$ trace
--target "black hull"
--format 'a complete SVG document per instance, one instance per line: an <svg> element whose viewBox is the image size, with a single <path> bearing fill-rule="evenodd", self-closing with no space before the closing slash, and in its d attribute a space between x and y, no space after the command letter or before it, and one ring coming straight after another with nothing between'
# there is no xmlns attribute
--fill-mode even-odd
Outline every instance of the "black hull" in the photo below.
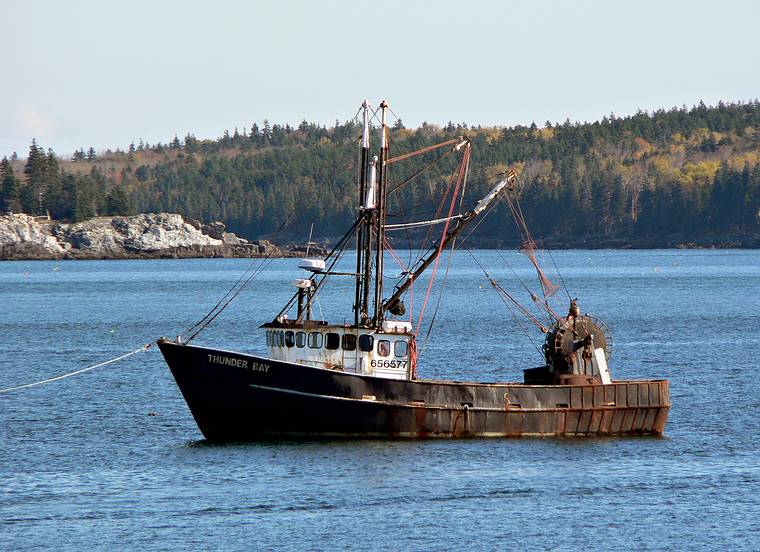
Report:
<svg viewBox="0 0 760 552"><path fill-rule="evenodd" d="M208 440L223 441L271 439L376 438L437 438L659 434L663 432L670 406L667 381L627 381L604 385L534 385L392 380L310 367L239 353L159 341L159 346L202 433Z"/></svg>

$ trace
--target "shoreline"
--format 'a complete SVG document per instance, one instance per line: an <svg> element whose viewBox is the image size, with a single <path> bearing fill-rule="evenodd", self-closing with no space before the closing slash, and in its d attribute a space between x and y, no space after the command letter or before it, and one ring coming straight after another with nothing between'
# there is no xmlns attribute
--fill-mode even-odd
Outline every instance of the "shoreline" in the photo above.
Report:
<svg viewBox="0 0 760 552"><path fill-rule="evenodd" d="M69 223L21 214L0 215L0 260L8 261L53 260L123 260L213 258L285 258L304 257L308 251L315 256L326 256L331 243L337 242L337 236L330 237L320 245L291 244L279 246L265 239L249 240L228 232L224 222L204 223L170 213L151 213L131 216L98 217L77 223ZM587 236L583 238L549 238L537 240L537 248L547 250L637 250L674 249L760 249L760 235L746 235L727 234L720 236L702 236L674 235L666 238L658 237ZM458 248L517 250L522 244L516 240L482 236L460 242ZM396 239L390 242L399 249L406 249L407 240Z"/></svg>
<svg viewBox="0 0 760 552"><path fill-rule="evenodd" d="M11 255L3 255L0 247L0 262L57 261L81 261L140 260L153 260L172 259L176 260L193 259L261 259L270 258L277 259L300 258L305 256L304 251L283 250L270 254L261 254L241 250L217 249L212 246L167 250L143 251L117 255L95 254L54 256L37 254L23 255L17 252ZM615 247L603 245L590 247L567 244L554 244L549 247L538 247L537 251L604 251L684 251L693 250L710 251L745 250L750 251L760 249L760 246L728 245L685 245L629 246ZM516 247L485 247L477 246L469 249L487 251L499 250L506 251L517 251Z"/></svg>

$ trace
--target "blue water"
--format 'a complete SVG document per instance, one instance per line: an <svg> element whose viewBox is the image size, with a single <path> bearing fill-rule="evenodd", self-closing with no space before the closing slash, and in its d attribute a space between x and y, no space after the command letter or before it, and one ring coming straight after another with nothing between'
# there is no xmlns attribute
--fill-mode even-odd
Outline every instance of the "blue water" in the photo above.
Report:
<svg viewBox="0 0 760 552"><path fill-rule="evenodd" d="M119 363L43 386L0 395L0 549L186 550L191 549L577 550L584 549L709 550L760 549L760 251L565 251L552 254L572 295L580 298L581 309L605 319L615 336L610 365L615 378L669 378L673 407L664 438L544 439L463 441L276 443L213 445L205 443L157 350L151 350ZM0 388L38 380L114 357L162 335L174 336L198 320L241 275L250 260L0 262ZM435 324L419 360L421 377L519 381L522 368L539 365L540 334L524 322L519 327L465 251L453 259ZM261 352L263 339L256 327L274 316L291 292L293 279L300 276L293 260L276 260L201 337L198 343ZM330 320L342 320L351 301L351 281L338 279L319 302ZM476 252L486 269L521 300L526 299L519 281L493 252ZM532 285L535 280L526 259L515 253L507 257L518 276ZM421 282L413 289L415 319L425 290ZM426 312L428 321L439 299L434 289ZM556 309L566 310L567 296L560 292ZM552 258L543 258L555 280Z"/></svg>

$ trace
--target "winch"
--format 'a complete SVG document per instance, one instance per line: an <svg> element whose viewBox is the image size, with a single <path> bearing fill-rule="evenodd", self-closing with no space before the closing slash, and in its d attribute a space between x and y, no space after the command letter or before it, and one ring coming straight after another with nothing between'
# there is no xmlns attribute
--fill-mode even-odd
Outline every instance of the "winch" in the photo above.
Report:
<svg viewBox="0 0 760 552"><path fill-rule="evenodd" d="M555 373L555 379L560 379L564 382L571 380L582 380L592 378L603 383L609 383L610 378L607 362L610 357L612 346L612 339L608 327L600 320L588 314L581 314L576 300L572 300L567 316L557 319L548 329L543 349L549 371Z"/></svg>

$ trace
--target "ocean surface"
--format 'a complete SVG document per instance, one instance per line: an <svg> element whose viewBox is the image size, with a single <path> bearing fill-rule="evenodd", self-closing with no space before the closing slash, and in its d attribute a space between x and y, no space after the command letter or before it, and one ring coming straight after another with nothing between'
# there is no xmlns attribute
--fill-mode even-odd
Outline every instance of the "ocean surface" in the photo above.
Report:
<svg viewBox="0 0 760 552"><path fill-rule="evenodd" d="M563 251L541 258L550 279L566 286L554 296L554 307L564 315L569 296L578 297L581 309L603 319L615 338L610 367L616 379L669 378L672 407L664 438L523 439L517 440L308 442L215 444L205 443L157 348L64 380L0 395L0 550L527 550L760 550L760 251L734 250L701 251L657 250L653 251ZM162 336L175 336L204 316L251 265L251 260L195 260L0 262L0 389L36 381L111 359ZM486 381L520 381L523 368L540 365L541 333L522 318L515 320L467 252L457 252L450 265L442 259L420 332L422 342L437 307L435 322L420 354L420 377ZM301 276L294 260L274 260L199 338L196 343L254 352L263 350L263 335L257 326L273 317L293 292L292 280ZM522 302L531 303L520 281L535 289L536 277L526 258L513 251L502 260L495 252L478 251L474 254L490 274ZM339 277L321 297L320 307L333 322L350 318L352 280ZM413 288L415 323L425 292L424 281ZM448 268L444 295L437 294ZM388 260L389 275L401 272Z"/></svg>

